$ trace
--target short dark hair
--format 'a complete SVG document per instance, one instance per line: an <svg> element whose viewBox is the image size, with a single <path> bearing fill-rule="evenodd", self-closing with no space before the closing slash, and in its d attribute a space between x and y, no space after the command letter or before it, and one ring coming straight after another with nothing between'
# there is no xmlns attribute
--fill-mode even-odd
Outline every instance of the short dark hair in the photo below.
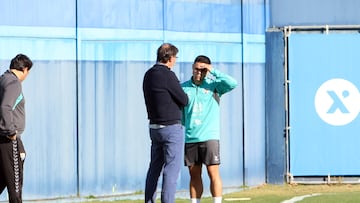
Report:
<svg viewBox="0 0 360 203"><path fill-rule="evenodd" d="M176 56L178 52L178 48L173 45L169 43L164 43L158 48L157 53L157 62L166 63L170 60L171 57L175 57Z"/></svg>
<svg viewBox="0 0 360 203"><path fill-rule="evenodd" d="M10 65L10 69L15 69L23 72L24 68L28 68L29 71L31 69L33 64L29 57L23 54L18 54L12 59Z"/></svg>
<svg viewBox="0 0 360 203"><path fill-rule="evenodd" d="M210 58L204 55L200 55L196 57L194 61L194 63L201 62L199 63L211 64L211 62Z"/></svg>

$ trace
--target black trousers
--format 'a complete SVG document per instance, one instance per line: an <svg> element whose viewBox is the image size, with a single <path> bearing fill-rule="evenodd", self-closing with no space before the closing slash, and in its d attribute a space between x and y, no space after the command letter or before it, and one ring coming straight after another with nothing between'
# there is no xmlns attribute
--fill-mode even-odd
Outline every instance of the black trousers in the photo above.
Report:
<svg viewBox="0 0 360 203"><path fill-rule="evenodd" d="M19 136L16 140L11 140L6 137L0 136L0 194L7 188L9 199L9 203L21 203L22 201L23 172L23 167L25 156L25 150L22 142Z"/></svg>

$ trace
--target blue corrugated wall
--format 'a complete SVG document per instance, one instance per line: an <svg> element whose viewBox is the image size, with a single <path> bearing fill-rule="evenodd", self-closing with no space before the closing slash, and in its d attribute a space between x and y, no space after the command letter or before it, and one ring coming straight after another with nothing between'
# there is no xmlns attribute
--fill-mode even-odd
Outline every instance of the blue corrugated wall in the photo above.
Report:
<svg viewBox="0 0 360 203"><path fill-rule="evenodd" d="M176 45L180 50L178 62L174 70L182 82L191 77L191 63L198 54L205 54L211 58L215 67L235 77L240 85L233 91L222 98L221 117L222 134L221 147L222 162L221 169L224 187L239 187L245 185L258 185L265 182L265 51L266 5L264 0L223 1L177 0L126 1L108 0L101 1L89 0L67 0L51 2L44 0L16 1L9 0L2 0L0 4L0 66L2 72L8 68L9 60L18 53L25 53L34 60L34 66L27 80L23 83L27 112L27 126L23 137L28 154L25 166L24 199L38 199L76 196L121 194L143 191L149 157L150 140L148 134L146 112L141 89L144 72L155 62L157 47L164 42L170 42ZM178 190L187 190L189 179L187 169L183 167L178 186ZM1 194L2 200L7 195Z"/></svg>

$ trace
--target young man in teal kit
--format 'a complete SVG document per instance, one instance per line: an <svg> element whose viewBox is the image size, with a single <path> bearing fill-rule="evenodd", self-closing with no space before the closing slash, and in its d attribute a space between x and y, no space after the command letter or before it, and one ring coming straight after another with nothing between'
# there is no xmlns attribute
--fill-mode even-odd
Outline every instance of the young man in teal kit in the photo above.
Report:
<svg viewBox="0 0 360 203"><path fill-rule="evenodd" d="M219 146L220 134L220 106L219 108L220 97L225 93L229 92L237 86L237 81L228 75L223 73L216 69L212 68L210 59L206 56L201 55L196 58L192 67L193 73L192 78L181 85L189 99L188 105L185 106L183 112L183 122L185 126L185 165L188 166L190 177L190 195L192 203L199 203L203 192L203 184L201 176L202 166L205 163L210 180L210 189L214 203L220 203L222 200L222 183L219 171L220 159L220 150Z"/></svg>

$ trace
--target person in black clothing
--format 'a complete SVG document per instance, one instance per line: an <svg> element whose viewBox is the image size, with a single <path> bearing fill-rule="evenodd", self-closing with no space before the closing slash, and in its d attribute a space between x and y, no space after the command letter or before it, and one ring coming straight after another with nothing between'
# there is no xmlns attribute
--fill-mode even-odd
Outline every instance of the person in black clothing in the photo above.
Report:
<svg viewBox="0 0 360 203"><path fill-rule="evenodd" d="M174 203L175 199L176 185L182 163L182 158L184 147L184 128L181 123L182 115L182 109L188 102L188 97L182 89L178 79L175 74L171 69L175 65L176 61L178 50L174 45L168 43L164 43L157 49L157 63L145 73L143 81L143 91L149 122L149 129L151 142L151 158L146 178L145 193L145 203L155 203L156 197L156 192L158 180L162 170L163 172L162 180L161 203Z"/></svg>
<svg viewBox="0 0 360 203"><path fill-rule="evenodd" d="M25 103L21 83L27 76L33 64L31 60L25 55L19 54L11 60L10 68L0 77L0 194L7 188L10 203L22 203L22 197L23 173L23 167L25 156L25 151L21 139L21 135L25 127L25 111L24 107Z"/></svg>

